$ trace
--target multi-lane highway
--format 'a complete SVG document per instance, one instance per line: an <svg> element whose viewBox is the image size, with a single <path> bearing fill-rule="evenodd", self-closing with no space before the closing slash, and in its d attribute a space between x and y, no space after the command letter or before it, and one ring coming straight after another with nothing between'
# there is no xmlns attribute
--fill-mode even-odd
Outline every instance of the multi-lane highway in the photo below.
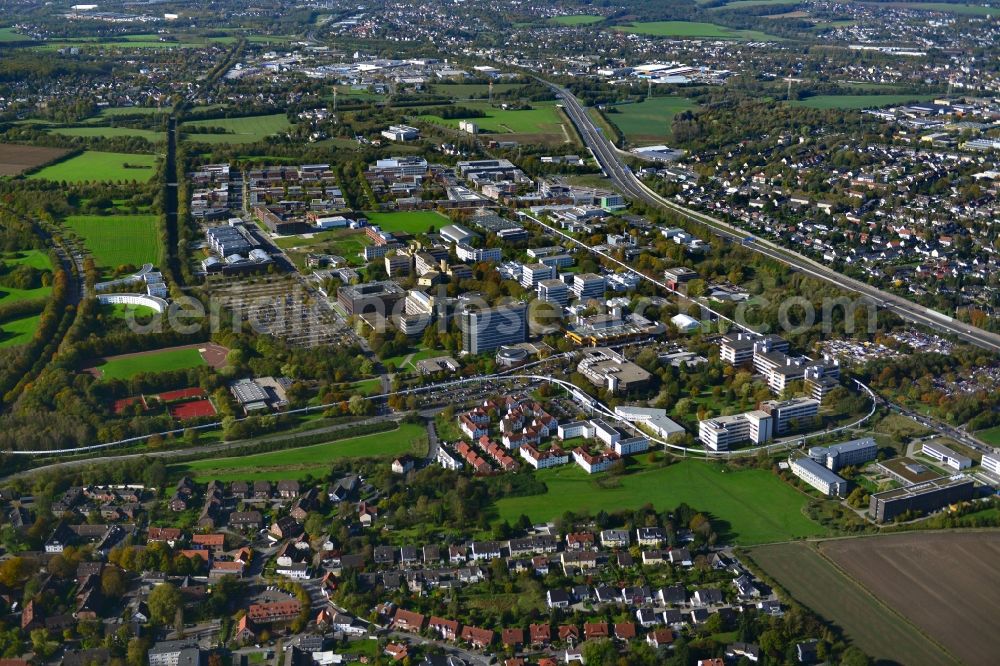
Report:
<svg viewBox="0 0 1000 666"><path fill-rule="evenodd" d="M717 236L746 245L750 249L787 265L798 271L834 284L843 289L871 299L877 306L886 309L907 320L936 329L992 352L1000 352L1000 335L980 329L860 281L847 277L816 261L766 240L755 238L750 242L744 242L748 237L748 232L728 223L664 198L653 191L640 181L623 161L619 151L597 127L578 100L567 90L555 84L545 81L559 96L565 111L576 127L582 139L612 182L629 198L669 210L683 218L703 225Z"/></svg>

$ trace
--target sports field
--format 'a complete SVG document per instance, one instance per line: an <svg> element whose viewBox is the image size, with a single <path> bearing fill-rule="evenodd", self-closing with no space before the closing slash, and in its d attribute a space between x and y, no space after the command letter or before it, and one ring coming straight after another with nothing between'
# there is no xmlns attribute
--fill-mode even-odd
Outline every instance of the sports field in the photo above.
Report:
<svg viewBox="0 0 1000 666"><path fill-rule="evenodd" d="M567 26L576 26L589 25L603 21L605 17L598 15L581 14L577 15L559 16L550 19L551 22Z"/></svg>
<svg viewBox="0 0 1000 666"><path fill-rule="evenodd" d="M696 108L696 104L687 98L670 96L672 97L652 97L638 103L616 105L617 113L609 113L605 116L632 142L666 142L670 137L673 118L678 113Z"/></svg>
<svg viewBox="0 0 1000 666"><path fill-rule="evenodd" d="M481 132L499 134L514 134L544 137L553 136L564 137L561 119L557 112L555 101L531 102L532 108L523 110L506 110L491 107L488 102L471 101L461 106L482 111L486 116L466 119L477 125ZM445 119L435 115L425 114L418 117L422 120L457 130L462 119L456 118Z"/></svg>
<svg viewBox="0 0 1000 666"><path fill-rule="evenodd" d="M154 143L166 140L165 133L144 129L139 129L119 127L93 126L91 127L58 127L49 131L63 135L93 138L132 137L142 138Z"/></svg>
<svg viewBox="0 0 1000 666"><path fill-rule="evenodd" d="M144 154L115 153L96 151L86 151L81 154L49 166L30 176L29 178L71 182L127 182L131 181L146 182L152 179L156 173L156 156Z"/></svg>
<svg viewBox="0 0 1000 666"><path fill-rule="evenodd" d="M207 365L201 354L196 348L184 347L185 348L169 349L142 354L131 354L107 359L104 363L97 366L102 378L126 380L141 373L157 373L192 368Z"/></svg>
<svg viewBox="0 0 1000 666"><path fill-rule="evenodd" d="M619 487L604 488L597 484L598 478L608 479L606 474L590 476L574 464L541 471L536 476L548 485L547 494L503 499L497 503L499 518L513 522L523 513L536 522L551 520L567 511L634 509L651 502L657 510L670 509L684 502L697 509L710 513L721 537L730 543L749 545L823 534L824 529L801 513L807 498L768 471L758 470L727 472L719 465L697 461L687 460L662 468L649 465L639 455L627 474L621 478Z"/></svg>
<svg viewBox="0 0 1000 666"><path fill-rule="evenodd" d="M885 660L889 663L932 665L955 664L954 660L903 618L893 613L862 587L839 570L816 550L815 546L804 543L786 543L753 548L751 558L796 599L826 619L839 626L858 647L877 661ZM922 603L930 603L932 598L924 597ZM939 611L943 617L946 612L942 607ZM901 580L899 584L904 587L908 585Z"/></svg>
<svg viewBox="0 0 1000 666"><path fill-rule="evenodd" d="M113 269L128 264L138 267L146 263L157 265L160 261L162 250L157 215L134 215L84 216L69 216L65 221L66 226L82 238L87 248L93 255L98 267Z"/></svg>
<svg viewBox="0 0 1000 666"><path fill-rule="evenodd" d="M27 265L40 270L52 270L51 263L47 254L39 250L28 250L19 252L0 255L0 262L6 266ZM52 290L51 286L42 286L32 289L21 289L0 285L0 306L23 300L31 300L49 296Z"/></svg>
<svg viewBox="0 0 1000 666"><path fill-rule="evenodd" d="M327 473L326 465L343 458L378 457L395 456L408 453L423 455L427 450L415 451L415 445L426 441L426 430L422 426L404 423L396 430L372 434L315 445L239 457L211 459L193 462L175 466L173 472L193 475L196 480L220 479L224 481L238 479L244 480L298 478L310 473L317 477Z"/></svg>
<svg viewBox="0 0 1000 666"><path fill-rule="evenodd" d="M383 231L408 233L413 234L426 233L430 227L434 227L435 231L439 231L443 227L452 223L449 217L435 211L405 211L403 212L366 212L365 217L374 225L378 225Z"/></svg>
<svg viewBox="0 0 1000 666"><path fill-rule="evenodd" d="M629 25L614 26L615 31L661 37L696 39L757 41L773 41L781 39L756 30L737 30L711 23L701 22L675 21L636 22Z"/></svg>
<svg viewBox="0 0 1000 666"><path fill-rule="evenodd" d="M291 126L284 114L272 114L274 115L254 116L238 118L225 118L193 121L185 123L183 127L193 127L197 126L222 128L226 130L226 134L201 134L191 133L185 134L185 138L190 141L215 144L220 143L241 144L257 142L283 131L287 131Z"/></svg>
<svg viewBox="0 0 1000 666"><path fill-rule="evenodd" d="M59 158L68 152L64 149L33 146L16 144L0 144L0 176L10 176L17 175L31 168L37 167Z"/></svg>
<svg viewBox="0 0 1000 666"><path fill-rule="evenodd" d="M38 327L41 314L11 320L0 325L0 348L16 346L28 343L31 339L35 331Z"/></svg>
<svg viewBox="0 0 1000 666"><path fill-rule="evenodd" d="M864 95L819 95L800 100L794 100L788 103L797 106L803 106L818 109L857 109L874 108L933 99L935 95L904 94Z"/></svg>
<svg viewBox="0 0 1000 666"><path fill-rule="evenodd" d="M1000 426L996 426L991 428L978 431L975 432L975 436L987 443L993 446L1000 446Z"/></svg>

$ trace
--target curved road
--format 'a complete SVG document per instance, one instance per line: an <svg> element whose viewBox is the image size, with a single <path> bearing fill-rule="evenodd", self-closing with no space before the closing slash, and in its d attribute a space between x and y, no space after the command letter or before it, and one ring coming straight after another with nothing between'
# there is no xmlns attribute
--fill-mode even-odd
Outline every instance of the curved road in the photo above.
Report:
<svg viewBox="0 0 1000 666"><path fill-rule="evenodd" d="M798 271L834 284L844 289L869 298L878 305L910 321L946 332L991 352L1000 352L1000 335L977 328L905 299L839 273L820 263L768 241L754 237L748 248L789 266ZM578 99L564 87L539 79L554 90L561 101L567 114L576 126L584 142L609 178L627 197L669 210L688 220L707 226L713 234L741 244L750 233L726 222L680 205L657 194L640 181L622 160L617 149L595 125Z"/></svg>

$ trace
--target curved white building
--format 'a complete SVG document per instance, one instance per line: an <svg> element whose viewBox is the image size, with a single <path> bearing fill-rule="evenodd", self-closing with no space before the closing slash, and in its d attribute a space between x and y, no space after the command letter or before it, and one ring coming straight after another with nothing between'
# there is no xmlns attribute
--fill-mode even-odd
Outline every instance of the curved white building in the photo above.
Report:
<svg viewBox="0 0 1000 666"><path fill-rule="evenodd" d="M98 302L104 305L110 305L119 304L143 306L148 307L159 313L164 313L168 306L168 302L162 298L136 293L112 293L110 294L98 294L97 297Z"/></svg>

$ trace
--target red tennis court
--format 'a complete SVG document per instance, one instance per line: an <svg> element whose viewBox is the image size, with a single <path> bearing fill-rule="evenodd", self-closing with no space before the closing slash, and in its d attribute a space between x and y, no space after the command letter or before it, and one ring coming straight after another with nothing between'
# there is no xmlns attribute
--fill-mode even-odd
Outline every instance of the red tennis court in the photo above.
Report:
<svg viewBox="0 0 1000 666"><path fill-rule="evenodd" d="M205 399L187 402L171 406L169 409L171 416L181 420L190 419L215 415L216 411L210 400Z"/></svg>

